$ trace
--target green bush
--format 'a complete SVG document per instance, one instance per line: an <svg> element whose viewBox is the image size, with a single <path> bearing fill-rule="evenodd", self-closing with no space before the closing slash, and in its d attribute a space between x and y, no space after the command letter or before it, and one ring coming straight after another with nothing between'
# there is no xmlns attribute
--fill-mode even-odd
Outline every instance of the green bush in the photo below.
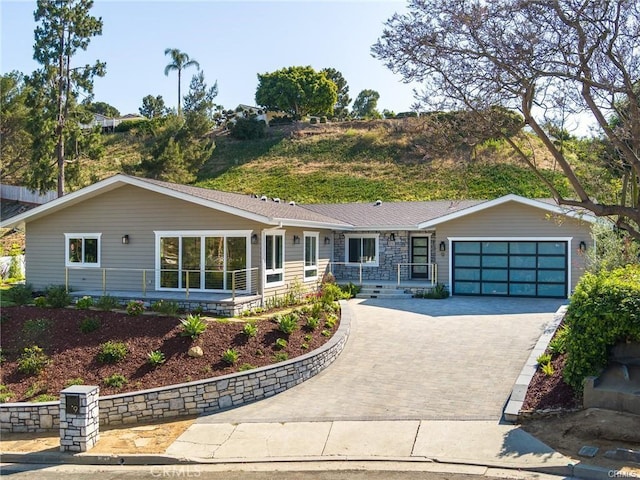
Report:
<svg viewBox="0 0 640 480"><path fill-rule="evenodd" d="M276 349L281 350L287 347L288 343L286 339L282 338L278 338L275 342L275 347Z"/></svg>
<svg viewBox="0 0 640 480"><path fill-rule="evenodd" d="M127 303L126 308L125 308L128 315L133 316L138 316L143 313L144 309L144 302L140 300L132 300Z"/></svg>
<svg viewBox="0 0 640 480"><path fill-rule="evenodd" d="M285 315L281 315L275 318L278 325L278 330L287 335L291 334L296 330L298 326L297 324L298 318L295 313L291 312L291 313Z"/></svg>
<svg viewBox="0 0 640 480"><path fill-rule="evenodd" d="M103 311L110 311L120 307L120 305L117 299L108 295L100 297L96 303L96 307Z"/></svg>
<svg viewBox="0 0 640 480"><path fill-rule="evenodd" d="M64 387L67 388L71 386L80 385L84 385L84 379L80 377L76 377L68 380L64 383Z"/></svg>
<svg viewBox="0 0 640 480"><path fill-rule="evenodd" d="M103 383L107 386L116 388L120 389L128 382L127 378L121 374L115 373L110 376L103 379Z"/></svg>
<svg viewBox="0 0 640 480"><path fill-rule="evenodd" d="M236 119L236 122L231 126L230 131L231 137L241 140L249 140L261 138L265 137L265 127L266 125L264 121L253 118L243 118L241 117Z"/></svg>
<svg viewBox="0 0 640 480"><path fill-rule="evenodd" d="M78 299L76 303L76 308L81 309L87 309L93 306L94 305L93 298L90 296L82 296L84 297Z"/></svg>
<svg viewBox="0 0 640 480"><path fill-rule="evenodd" d="M43 349L35 345L34 346L25 348L18 360L18 372L30 375L34 375L40 373L46 367L49 362L48 356L44 353Z"/></svg>
<svg viewBox="0 0 640 480"><path fill-rule="evenodd" d="M11 287L6 293L7 299L16 305L25 305L31 303L33 300L33 287L29 284L19 284Z"/></svg>
<svg viewBox="0 0 640 480"><path fill-rule="evenodd" d="M123 360L128 353L128 348L125 343L119 342L107 341L100 346L100 350L97 356L97 360L101 363L116 363Z"/></svg>
<svg viewBox="0 0 640 480"><path fill-rule="evenodd" d="M356 285L351 282L347 284L343 285L339 285L340 288L343 293L343 298L347 299L356 297L357 294L361 291L361 287Z"/></svg>
<svg viewBox="0 0 640 480"><path fill-rule="evenodd" d="M415 295L416 298L435 299L444 299L449 297L449 292L445 285L439 283L429 290Z"/></svg>
<svg viewBox="0 0 640 480"><path fill-rule="evenodd" d="M120 123L114 128L114 132L121 133L127 132L140 127L144 129L149 123L150 123L148 119L136 119L134 120L130 120L124 121Z"/></svg>
<svg viewBox="0 0 640 480"><path fill-rule="evenodd" d="M85 317L80 323L79 328L81 332L87 334L95 331L100 328L101 324L100 320L95 317Z"/></svg>
<svg viewBox="0 0 640 480"><path fill-rule="evenodd" d="M71 303L71 297L68 292L66 287L63 285L52 285L47 288L45 294L47 301L48 305L54 308L63 308L67 306Z"/></svg>
<svg viewBox="0 0 640 480"><path fill-rule="evenodd" d="M0 384L0 403L7 403L14 395L5 385Z"/></svg>
<svg viewBox="0 0 640 480"><path fill-rule="evenodd" d="M311 317L307 317L305 325L306 329L313 331L314 330L318 327L320 323L320 319L318 317L310 316Z"/></svg>
<svg viewBox="0 0 640 480"><path fill-rule="evenodd" d="M160 300L155 302L151 305L151 310L157 312L170 315L175 315L179 310L179 305L177 302L164 300Z"/></svg>
<svg viewBox="0 0 640 480"><path fill-rule="evenodd" d="M565 354L567 349L567 337L569 333L569 330L567 326L563 326L563 327L557 330L553 338L550 342L548 346L548 350L551 355L554 356Z"/></svg>
<svg viewBox="0 0 640 480"><path fill-rule="evenodd" d="M157 367L164 363L166 360L164 353L158 350L148 353L148 363L153 366Z"/></svg>
<svg viewBox="0 0 640 480"><path fill-rule="evenodd" d="M258 367L249 363L243 363L243 364L239 366L238 370L241 371L246 371L251 370L256 368Z"/></svg>
<svg viewBox="0 0 640 480"><path fill-rule="evenodd" d="M274 354L273 358L275 362L280 362L288 360L288 356L287 352L280 351Z"/></svg>
<svg viewBox="0 0 640 480"><path fill-rule="evenodd" d="M39 297L34 298L33 302L36 307L43 308L47 307L48 305L46 297L42 296L37 296Z"/></svg>
<svg viewBox="0 0 640 480"><path fill-rule="evenodd" d="M239 352L234 349L230 348L225 351L222 355L222 360L226 363L230 365L234 365L237 361L239 357Z"/></svg>
<svg viewBox="0 0 640 480"><path fill-rule="evenodd" d="M190 314L184 319L180 319L182 326L182 331L181 335L191 337L189 338L194 339L206 331L207 327L206 321L201 318L200 315L194 315Z"/></svg>
<svg viewBox="0 0 640 480"><path fill-rule="evenodd" d="M569 304L565 321L569 329L566 340L567 360L563 373L565 381L580 393L584 380L588 376L596 375L607 365L609 349L619 342L631 341L636 342L640 341L640 265L636 264L597 274L586 273L578 284Z"/></svg>
<svg viewBox="0 0 640 480"><path fill-rule="evenodd" d="M321 294L320 298L322 303L329 304L338 300L350 298L350 293L347 293L342 290L341 287L333 283L323 283L321 289Z"/></svg>
<svg viewBox="0 0 640 480"><path fill-rule="evenodd" d="M243 333L249 337L256 337L258 332L258 328L256 324L254 323L246 323L243 327Z"/></svg>
<svg viewBox="0 0 640 480"><path fill-rule="evenodd" d="M552 375L556 372L555 371L551 363L546 363L541 366L541 371L547 376L554 376Z"/></svg>
<svg viewBox="0 0 640 480"><path fill-rule="evenodd" d="M56 401L60 398L59 397L55 395L45 393L37 396L30 401L35 402L39 402L37 403L46 402L51 402Z"/></svg>
<svg viewBox="0 0 640 480"><path fill-rule="evenodd" d="M540 355L536 358L537 365L542 366L550 363L553 357L549 354L545 353Z"/></svg>

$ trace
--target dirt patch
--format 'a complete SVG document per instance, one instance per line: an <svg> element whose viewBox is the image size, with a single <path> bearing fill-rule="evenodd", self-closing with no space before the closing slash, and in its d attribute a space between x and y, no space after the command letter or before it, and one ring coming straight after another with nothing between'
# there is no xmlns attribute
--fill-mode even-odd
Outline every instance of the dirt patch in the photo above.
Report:
<svg viewBox="0 0 640 480"><path fill-rule="evenodd" d="M633 471L636 476L640 476L640 465L630 462L611 460L604 457L606 451L621 448L636 450L640 449L640 416L630 414L599 409L589 409L576 412L526 420L521 423L523 429L557 451L582 463L617 470L624 469ZM592 458L580 457L577 452L584 446L591 446L599 448L596 456Z"/></svg>
<svg viewBox="0 0 640 480"><path fill-rule="evenodd" d="M6 401L16 402L32 400L40 396L41 401L47 399L41 395L58 396L59 391L71 384L100 385L100 396L146 389L209 378L275 363L285 355L289 358L300 356L326 343L339 325L327 326L326 321L328 312L321 312L318 327L312 330L304 327L309 313L300 313L296 330L288 335L279 331L276 323L267 317L255 321L259 331L254 338L243 334L244 321L223 321L208 319L208 329L194 340L181 335L182 329L178 317L151 315L130 316L120 312L108 312L67 308L3 307L0 328L3 361L0 381ZM38 375L29 375L18 371L18 360L24 349L33 345L41 347L49 358L46 366ZM108 341L126 343L128 352L124 360L114 364L102 363L97 358L103 344ZM104 379L115 374L123 375L128 381L123 388L105 386ZM149 353L157 350L164 354L165 362L156 368L149 363ZM235 349L239 358L234 365L226 364L222 357L226 349ZM89 333L82 333L81 325L91 319L99 324L99 328ZM201 346L204 356L192 359L187 353L191 346Z"/></svg>

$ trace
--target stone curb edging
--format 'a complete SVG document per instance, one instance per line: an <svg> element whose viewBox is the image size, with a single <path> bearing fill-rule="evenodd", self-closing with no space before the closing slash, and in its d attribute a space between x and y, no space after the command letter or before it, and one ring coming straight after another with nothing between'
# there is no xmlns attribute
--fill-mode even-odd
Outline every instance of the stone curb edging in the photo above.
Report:
<svg viewBox="0 0 640 480"><path fill-rule="evenodd" d="M100 425L134 424L140 422L217 412L266 398L286 390L314 376L332 363L343 350L350 332L352 312L346 301L341 301L342 317L338 329L331 339L321 347L313 351L286 361L250 370L202 380L122 394L101 397L99 403ZM0 432L42 432L59 428L60 401L37 403L6 403L0 405Z"/></svg>
<svg viewBox="0 0 640 480"><path fill-rule="evenodd" d="M546 325L544 330L530 354L515 383L508 401L503 412L504 420L508 422L517 423L521 418L521 411L529 385L533 377L537 370L537 363L536 359L545 352L558 327L566 315L567 305L563 305L556 311L552 320Z"/></svg>

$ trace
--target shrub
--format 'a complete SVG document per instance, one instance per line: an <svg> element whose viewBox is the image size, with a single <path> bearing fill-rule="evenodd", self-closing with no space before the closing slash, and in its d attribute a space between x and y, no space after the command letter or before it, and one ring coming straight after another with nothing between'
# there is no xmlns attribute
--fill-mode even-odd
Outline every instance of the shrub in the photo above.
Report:
<svg viewBox="0 0 640 480"><path fill-rule="evenodd" d="M543 366L548 364L550 363L552 358L550 354L544 353L537 357L536 361L539 366Z"/></svg>
<svg viewBox="0 0 640 480"><path fill-rule="evenodd" d="M35 345L33 346L24 348L23 352L18 359L18 372L30 375L34 375L40 373L46 367L49 362L48 356L44 353L43 349Z"/></svg>
<svg viewBox="0 0 640 480"><path fill-rule="evenodd" d="M439 283L429 290L415 295L416 298L435 299L444 299L449 297L449 292L447 288L444 284Z"/></svg>
<svg viewBox="0 0 640 480"><path fill-rule="evenodd" d="M192 340L196 338L201 334L207 329L207 325L206 321L201 318L200 315L194 315L190 314L184 319L180 319L182 326L182 331L181 335L190 337Z"/></svg>
<svg viewBox="0 0 640 480"><path fill-rule="evenodd" d="M110 311L120 307L120 305L117 299L108 295L100 297L96 303L96 307L104 311Z"/></svg>
<svg viewBox="0 0 640 480"><path fill-rule="evenodd" d="M258 328L256 324L254 323L246 323L243 327L243 333L249 337L256 337L258 332Z"/></svg>
<svg viewBox="0 0 640 480"><path fill-rule="evenodd" d="M14 395L5 385L0 385L0 403L5 403L9 401Z"/></svg>
<svg viewBox="0 0 640 480"><path fill-rule="evenodd" d="M164 353L158 350L148 353L148 363L153 366L157 367L164 363L166 360Z"/></svg>
<svg viewBox="0 0 640 480"><path fill-rule="evenodd" d="M544 374L548 376L553 376L553 375L555 372L553 366L550 364L552 363L546 363L542 365L541 369Z"/></svg>
<svg viewBox="0 0 640 480"><path fill-rule="evenodd" d="M298 327L297 323L298 319L297 315L292 312L288 314L275 317L278 324L278 330L287 335L293 333Z"/></svg>
<svg viewBox="0 0 640 480"><path fill-rule="evenodd" d="M324 329L323 331L322 329L321 335L322 335L326 337L332 336L331 335L331 331Z"/></svg>
<svg viewBox="0 0 640 480"><path fill-rule="evenodd" d="M84 296L76 301L76 308L81 309L87 309L93 306L94 305L93 298L90 296Z"/></svg>
<svg viewBox="0 0 640 480"><path fill-rule="evenodd" d="M127 378L123 375L118 373L115 373L110 376L103 379L103 382L106 386L120 389L128 382Z"/></svg>
<svg viewBox="0 0 640 480"><path fill-rule="evenodd" d="M351 282L347 283L349 284L341 285L339 286L341 290L343 293L343 298L347 299L356 297L357 294L361 291L361 287L356 285Z"/></svg>
<svg viewBox="0 0 640 480"><path fill-rule="evenodd" d="M29 284L23 284L21 285L15 285L10 288L6 293L7 297L10 301L16 305L25 305L33 301L33 287Z"/></svg>
<svg viewBox="0 0 640 480"><path fill-rule="evenodd" d="M325 321L325 326L330 329L334 328L338 320L338 319L337 315L333 314L328 314Z"/></svg>
<svg viewBox="0 0 640 480"><path fill-rule="evenodd" d="M55 395L45 393L37 396L30 401L35 402L50 402L58 400L60 398Z"/></svg>
<svg viewBox="0 0 640 480"><path fill-rule="evenodd" d="M277 352L273 357L274 361L276 362L280 362L288 360L288 356L287 352L284 352L280 351L282 352Z"/></svg>
<svg viewBox="0 0 640 480"><path fill-rule="evenodd" d="M84 385L84 379L83 379L79 377L71 379L67 380L64 384L64 387L67 388L71 386L78 385Z"/></svg>
<svg viewBox="0 0 640 480"><path fill-rule="evenodd" d="M305 327L309 330L314 330L318 327L320 323L320 319L319 318L314 316L311 316L306 318Z"/></svg>
<svg viewBox="0 0 640 480"><path fill-rule="evenodd" d="M286 339L280 338L278 338L275 342L275 348L279 350L281 350L287 347L288 343Z"/></svg>
<svg viewBox="0 0 640 480"><path fill-rule="evenodd" d="M67 306L71 303L71 297L68 292L67 289L64 285L52 285L47 288L45 294L47 301L48 305L54 308L63 308Z"/></svg>
<svg viewBox="0 0 640 480"><path fill-rule="evenodd" d="M34 299L34 304L36 307L43 308L48 306L47 300L46 297L42 296L39 296Z"/></svg>
<svg viewBox="0 0 640 480"><path fill-rule="evenodd" d="M44 318L39 318L35 319L29 319L25 321L22 328L22 332L25 343L33 343L40 340L44 339L48 331L51 327L52 322L48 319Z"/></svg>
<svg viewBox="0 0 640 480"><path fill-rule="evenodd" d="M557 330L553 338L550 342L548 348L549 353L553 356L561 355L566 353L567 347L567 337L569 333L569 330L567 326L563 326L563 327Z"/></svg>
<svg viewBox="0 0 640 480"><path fill-rule="evenodd" d="M177 302L164 300L160 300L155 302L151 305L151 310L161 313L170 315L174 315L178 313L179 309L179 305Z"/></svg>
<svg viewBox="0 0 640 480"><path fill-rule="evenodd" d="M131 316L137 316L143 313L144 309L144 302L140 300L132 300L127 303L127 304L125 308L127 314Z"/></svg>
<svg viewBox="0 0 640 480"><path fill-rule="evenodd" d="M321 298L322 303L329 304L341 299L349 298L350 293L345 293L339 286L333 283L324 283L321 288Z"/></svg>
<svg viewBox="0 0 640 480"><path fill-rule="evenodd" d="M230 129L230 133L231 137L241 140L249 140L261 138L265 137L265 122L254 118L245 118L239 117Z"/></svg>
<svg viewBox="0 0 640 480"><path fill-rule="evenodd" d="M303 343L300 348L303 350L307 350L309 347L310 346L306 343Z"/></svg>
<svg viewBox="0 0 640 480"><path fill-rule="evenodd" d="M251 370L256 368L258 367L249 363L243 363L243 364L239 366L238 370L241 371L246 371Z"/></svg>
<svg viewBox="0 0 640 480"><path fill-rule="evenodd" d="M230 348L225 351L222 355L222 360L226 363L230 365L234 365L237 361L239 357L239 352L234 349Z"/></svg>
<svg viewBox="0 0 640 480"><path fill-rule="evenodd" d="M101 325L101 323L99 319L95 317L85 317L81 322L79 326L80 331L85 334L90 333L99 329Z"/></svg>
<svg viewBox="0 0 640 480"><path fill-rule="evenodd" d="M131 120L124 121L115 126L114 132L122 133L130 131L139 127L143 127L150 123L148 119L135 119Z"/></svg>
<svg viewBox="0 0 640 480"><path fill-rule="evenodd" d="M128 353L128 348L125 343L119 342L107 341L100 346L100 350L97 356L97 360L101 363L116 363L123 360Z"/></svg>
<svg viewBox="0 0 640 480"><path fill-rule="evenodd" d="M636 264L595 275L590 273L585 274L576 287L568 308L565 322L569 329L566 340L567 360L563 373L565 381L577 391L581 391L584 379L588 376L595 375L607 365L609 348L620 342L627 341L640 342L640 265Z"/></svg>

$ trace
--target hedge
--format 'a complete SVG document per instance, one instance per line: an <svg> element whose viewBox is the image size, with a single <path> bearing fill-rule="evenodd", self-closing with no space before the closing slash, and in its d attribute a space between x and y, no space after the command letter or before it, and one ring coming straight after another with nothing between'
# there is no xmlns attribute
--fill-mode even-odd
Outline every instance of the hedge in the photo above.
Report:
<svg viewBox="0 0 640 480"><path fill-rule="evenodd" d="M578 392L582 391L584 379L588 376L597 375L607 366L610 348L620 342L640 342L640 265L634 264L611 271L594 274L588 273L584 275L578 284L569 304L565 321L569 329L567 340L567 361L563 373L565 382L570 385Z"/></svg>

